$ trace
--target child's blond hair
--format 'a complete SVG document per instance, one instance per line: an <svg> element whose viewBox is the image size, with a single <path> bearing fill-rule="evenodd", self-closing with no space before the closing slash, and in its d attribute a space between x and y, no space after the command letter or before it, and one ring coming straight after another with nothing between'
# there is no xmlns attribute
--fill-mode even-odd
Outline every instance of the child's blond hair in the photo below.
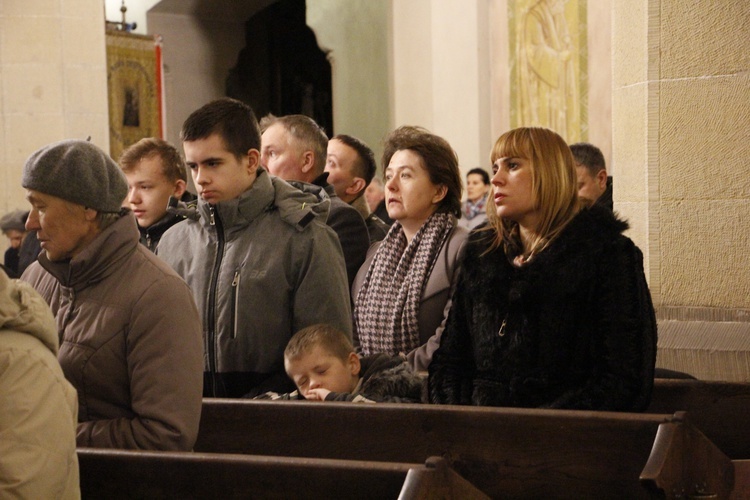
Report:
<svg viewBox="0 0 750 500"><path fill-rule="evenodd" d="M353 346L347 335L343 332L327 324L317 324L305 328L299 331L291 338L286 347L284 353L285 360L292 360L306 353L309 353L315 346L319 346L344 362L346 362L350 354L354 352Z"/></svg>

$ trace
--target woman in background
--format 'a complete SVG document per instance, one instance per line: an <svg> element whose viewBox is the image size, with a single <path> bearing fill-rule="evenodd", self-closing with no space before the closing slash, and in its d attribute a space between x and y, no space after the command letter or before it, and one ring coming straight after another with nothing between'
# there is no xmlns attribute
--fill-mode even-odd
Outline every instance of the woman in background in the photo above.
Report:
<svg viewBox="0 0 750 500"><path fill-rule="evenodd" d="M487 220L486 208L487 196L491 188L490 179L488 174L483 168L474 168L467 173L467 197L462 206L462 216L459 220L459 225L470 230L476 228Z"/></svg>
<svg viewBox="0 0 750 500"><path fill-rule="evenodd" d="M457 261L468 235L467 229L458 227L456 217L460 214L462 188L457 156L447 141L421 128L404 126L394 130L386 139L382 164L385 168L386 204L389 216L396 221L384 240L373 245L352 286L352 296L354 303L354 338L364 355L383 353L405 356L415 371L425 371L439 342L444 316L448 310L458 268Z"/></svg>
<svg viewBox="0 0 750 500"><path fill-rule="evenodd" d="M653 384L656 344L656 320L642 265L642 254L632 241L621 234L629 226L601 207L581 208L576 191L576 172L571 151L560 135L543 128L518 128L499 137L490 155L493 166L493 209L488 211L490 230L473 232L467 247L450 314L440 344L429 368L429 394L432 403L624 411L643 411L648 405Z"/></svg>

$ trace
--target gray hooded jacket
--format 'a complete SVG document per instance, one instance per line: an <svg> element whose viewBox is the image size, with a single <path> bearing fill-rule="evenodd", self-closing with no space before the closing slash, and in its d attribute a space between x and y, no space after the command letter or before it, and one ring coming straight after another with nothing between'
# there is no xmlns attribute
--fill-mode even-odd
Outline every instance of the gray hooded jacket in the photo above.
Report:
<svg viewBox="0 0 750 500"><path fill-rule="evenodd" d="M200 199L197 208L199 215L173 226L163 235L156 253L171 265L189 284L202 316L205 348L204 396L235 397L271 390L285 391L290 383L283 368L283 352L289 339L296 331L316 323L328 323L351 335L351 318L346 271L342 252L337 236L325 223L329 202L323 193L304 193L260 169L253 186L237 198L212 205Z"/></svg>

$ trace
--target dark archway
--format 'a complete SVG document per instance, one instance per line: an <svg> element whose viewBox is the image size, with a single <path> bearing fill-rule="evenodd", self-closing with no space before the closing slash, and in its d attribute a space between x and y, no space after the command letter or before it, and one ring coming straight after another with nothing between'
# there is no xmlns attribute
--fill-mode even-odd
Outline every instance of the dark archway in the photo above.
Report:
<svg viewBox="0 0 750 500"><path fill-rule="evenodd" d="M269 113L279 116L290 114L302 114L312 117L325 130L329 137L333 135L332 92L331 66L325 53L318 46L315 34L306 24L306 0L280 0L252 16L245 24L246 47L239 52L237 64L230 72L226 86L226 95L246 102L251 106L259 119Z"/></svg>

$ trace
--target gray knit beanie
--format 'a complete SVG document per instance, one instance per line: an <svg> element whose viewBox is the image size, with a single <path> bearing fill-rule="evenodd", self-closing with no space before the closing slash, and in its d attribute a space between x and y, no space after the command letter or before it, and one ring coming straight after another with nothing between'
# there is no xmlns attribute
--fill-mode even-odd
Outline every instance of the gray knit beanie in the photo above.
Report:
<svg viewBox="0 0 750 500"><path fill-rule="evenodd" d="M16 210L6 214L0 219L0 228L3 232L11 230L16 230L21 232L25 232L25 223L28 212L20 210Z"/></svg>
<svg viewBox="0 0 750 500"><path fill-rule="evenodd" d="M22 187L57 197L102 212L119 212L128 190L126 178L116 163L102 150L90 142L79 140L68 140L51 144L40 149L31 155L24 166L22 180Z"/></svg>

